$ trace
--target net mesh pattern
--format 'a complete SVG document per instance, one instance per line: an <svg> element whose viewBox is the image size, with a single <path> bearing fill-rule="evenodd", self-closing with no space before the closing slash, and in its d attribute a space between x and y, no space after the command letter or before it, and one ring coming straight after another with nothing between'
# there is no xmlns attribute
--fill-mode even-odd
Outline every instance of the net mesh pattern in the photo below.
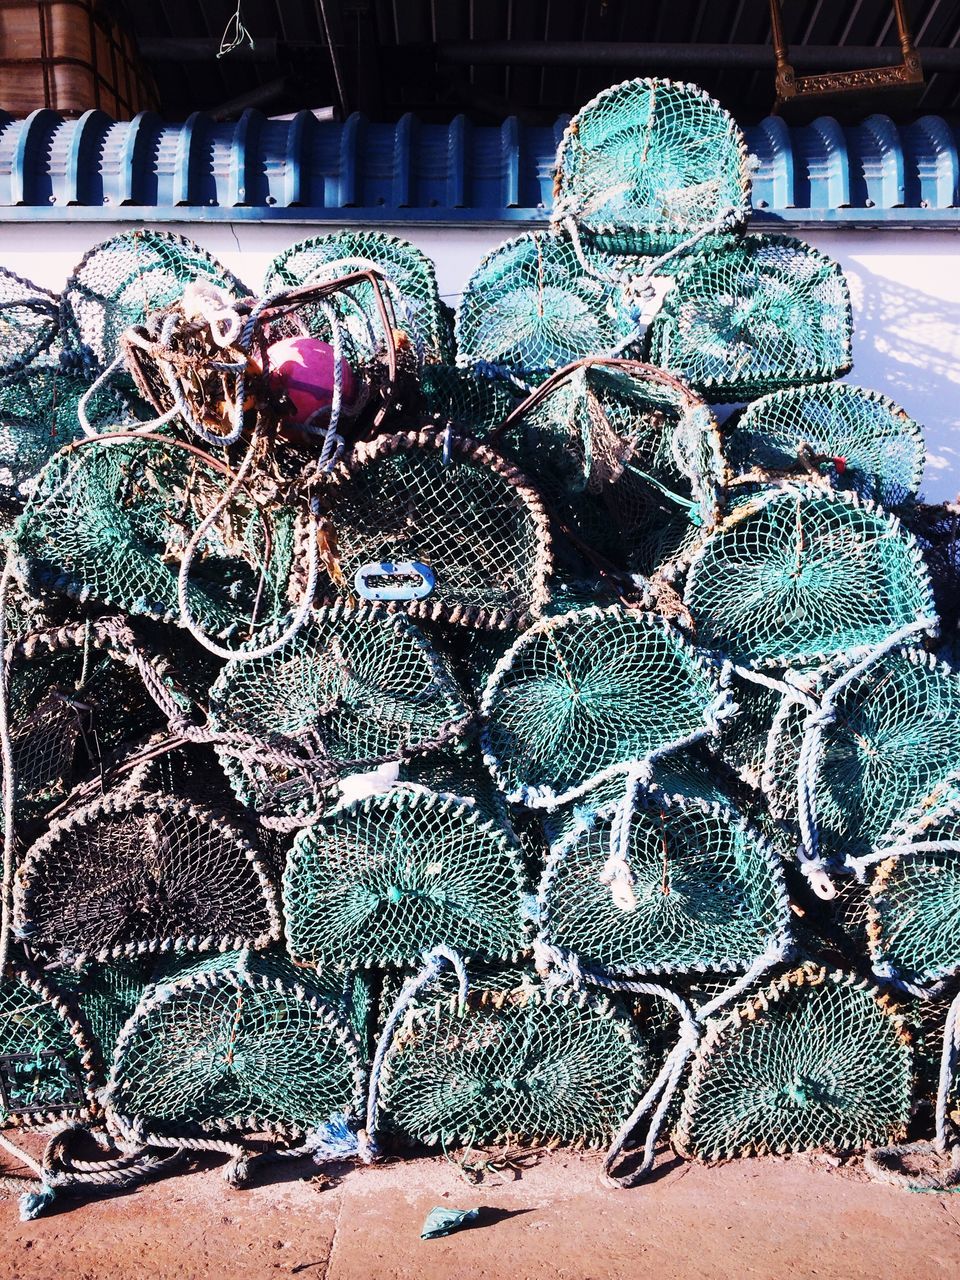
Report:
<svg viewBox="0 0 960 1280"><path fill-rule="evenodd" d="M605 1000L563 994L548 1000L529 990L501 992L499 998L473 998L463 1007L456 998L427 1007L412 1007L396 1035L384 1063L380 1097L383 1128L426 1145L517 1140L594 1144L607 1140L628 1114L647 1081L649 1050L627 1020L616 1014Z"/></svg>
<svg viewBox="0 0 960 1280"><path fill-rule="evenodd" d="M862 497L887 507L900 505L917 494L922 478L925 456L923 429L901 408L882 394L839 383L776 392L750 404L727 440L727 457L735 470L802 474L801 453L838 488L852 490Z"/></svg>
<svg viewBox="0 0 960 1280"><path fill-rule="evenodd" d="M209 723L216 732L242 734L281 753L273 759L267 753L237 755L218 747L221 763L239 799L262 813L291 815L311 813L315 800L312 779L333 765L343 772L351 772L435 746L461 732L468 711L447 665L409 621L375 607L350 608L339 605L316 611L296 635L268 656L229 661L210 691Z"/></svg>
<svg viewBox="0 0 960 1280"><path fill-rule="evenodd" d="M781 236L748 236L737 245L691 261L681 269L648 333L651 362L680 375L712 402L732 402L790 386L837 377L850 370L852 319L848 288L840 266L803 243Z"/></svg>
<svg viewBox="0 0 960 1280"><path fill-rule="evenodd" d="M420 393L425 414L453 424L459 432L482 441L517 405L520 395L511 384L499 379L480 376L470 371L447 364L428 364L423 367L420 380Z"/></svg>
<svg viewBox="0 0 960 1280"><path fill-rule="evenodd" d="M85 1113L88 1092L94 1082L94 1051L73 1009L53 989L28 972L17 972L0 982L0 1126L35 1126Z"/></svg>
<svg viewBox="0 0 960 1280"><path fill-rule="evenodd" d="M102 960L164 948L224 950L244 945L263 946L280 935L278 895L265 866L243 837L220 815L172 797L135 795L120 791L72 812L32 846L16 876L15 921L18 931L36 950L76 961L90 956Z"/></svg>
<svg viewBox="0 0 960 1280"><path fill-rule="evenodd" d="M131 326L143 323L148 315L179 301L187 284L206 280L240 299L249 292L226 268L193 241L171 232L141 227L114 237L93 247L84 257L67 282L61 298L61 321L64 343L74 350L90 349L97 364L105 368L119 353L121 335Z"/></svg>
<svg viewBox="0 0 960 1280"><path fill-rule="evenodd" d="M13 531L20 573L33 591L44 589L165 621L179 621L177 583L180 560L191 536L219 498L226 482L217 471L171 440L170 445L153 443L98 444L54 457L41 474L35 492ZM252 600L259 600L258 623L262 625L289 612L288 594L296 551L295 513L291 507L276 510L269 516L242 494L207 532L193 562L187 596L192 616L217 634L249 620Z"/></svg>
<svg viewBox="0 0 960 1280"><path fill-rule="evenodd" d="M753 666L805 664L841 652L878 644L904 625L935 618L929 576L916 543L894 518L852 498L826 495L808 486L790 486L769 492L739 508L716 529L691 556L684 599L696 625L697 642Z"/></svg>
<svg viewBox="0 0 960 1280"><path fill-rule="evenodd" d="M402 239L373 230L350 230L303 240L283 251L268 266L263 287L267 297L291 287L324 283L341 276L374 268L383 274L400 327L414 344L420 359L437 361L452 357L449 328L441 306L434 265L419 249ZM361 359L370 359L378 353L372 287L367 281L352 285L346 296L335 295L331 301ZM314 335L330 341L330 321L320 309L311 308L306 317L307 328Z"/></svg>
<svg viewBox="0 0 960 1280"><path fill-rule="evenodd" d="M363 1076L358 1044L342 1016L303 985L287 978L287 965L276 975L241 958L227 956L192 973L151 986L122 1032L104 1099L109 1113L144 1132L177 1136L216 1131L299 1133L323 1126L335 1115L351 1115L358 1106Z"/></svg>
<svg viewBox="0 0 960 1280"><path fill-rule="evenodd" d="M357 449L326 495L330 516L328 573L341 592L354 592L358 572L381 578L378 566L426 565L434 582L426 597L395 604L414 617L490 627L517 626L540 612L547 598L546 578L552 563L547 517L539 498L524 477L489 450L468 440L446 439L443 432L426 430L382 437Z"/></svg>
<svg viewBox="0 0 960 1280"><path fill-rule="evenodd" d="M468 282L461 299L456 322L458 361L462 364L536 383L558 368L586 356L607 353L636 331L627 307L619 303L613 287L585 273L572 242L567 236L537 231L512 239L485 257Z"/></svg>
<svg viewBox="0 0 960 1280"><path fill-rule="evenodd" d="M105 1072L112 1060L115 1046L123 1026L134 1011L145 989L149 985L156 963L156 957L123 960L106 964L91 963L56 971L57 988L65 991L77 1006L90 1030L98 1055L99 1070ZM105 1073L99 1083L106 1084Z"/></svg>
<svg viewBox="0 0 960 1280"><path fill-rule="evenodd" d="M749 212L749 182L745 139L729 114L697 86L652 79L634 79L605 90L573 116L557 152L556 211L573 216L582 228L615 244L626 244L636 252L663 253L726 217L728 227L744 224Z"/></svg>
<svg viewBox="0 0 960 1280"><path fill-rule="evenodd" d="M592 607L542 621L523 634L499 662L488 683L481 706L484 721L482 744L486 761L508 797L537 807L566 799L608 769L661 752L711 728L719 694L713 675L681 638L655 615L632 613L616 606L606 609Z"/></svg>
<svg viewBox="0 0 960 1280"><path fill-rule="evenodd" d="M330 966L380 966L413 963L426 951L442 943L465 955L508 958L524 944L520 907L524 876L521 860L506 831L485 815L477 803L433 791L396 787L387 793L342 806L297 837L284 880L284 910L289 951L294 960L324 969Z"/></svg>
<svg viewBox="0 0 960 1280"><path fill-rule="evenodd" d="M33 359L52 346L58 334L57 301L55 295L0 266L0 377L23 370Z"/></svg>
<svg viewBox="0 0 960 1280"><path fill-rule="evenodd" d="M756 791L764 785L763 774L764 760L771 727L782 702L782 694L743 678L733 677L731 684L731 695L738 711L722 723L717 747L721 758L740 780Z"/></svg>
<svg viewBox="0 0 960 1280"><path fill-rule="evenodd" d="M778 859L768 846L728 810L638 789L614 806L601 811L565 841L552 847L539 892L542 941L576 955L582 963L620 974L742 970L785 936L789 927L789 905Z"/></svg>
<svg viewBox="0 0 960 1280"><path fill-rule="evenodd" d="M753 1153L788 1153L823 1148L841 1152L862 1150L865 1146L889 1144L903 1136L910 1113L911 1051L899 1023L868 988L849 975L800 968L722 1019L710 1021L692 1068L675 1137L682 1153L708 1161Z"/></svg>

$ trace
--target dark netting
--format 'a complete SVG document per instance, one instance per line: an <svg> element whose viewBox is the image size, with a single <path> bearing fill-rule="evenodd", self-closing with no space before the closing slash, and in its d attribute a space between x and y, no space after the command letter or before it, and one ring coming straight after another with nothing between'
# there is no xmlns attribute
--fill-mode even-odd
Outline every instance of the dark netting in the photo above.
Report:
<svg viewBox="0 0 960 1280"><path fill-rule="evenodd" d="M508 382L495 378L483 377L472 371L445 364L425 365L421 372L420 391L424 414L435 417L444 423L452 423L460 433L482 441L518 404L521 393Z"/></svg>
<svg viewBox="0 0 960 1280"><path fill-rule="evenodd" d="M771 726L783 700L782 692L733 675L730 686L731 696L736 705L736 713L722 723L718 740L718 748L721 758L739 779L755 790L760 790L763 785L763 765Z"/></svg>
<svg viewBox="0 0 960 1280"><path fill-rule="evenodd" d="M659 79L634 79L605 90L574 115L558 148L554 217L572 217L579 226L614 247L624 246L637 252L666 253L694 236L742 227L748 217L750 187L745 139L730 115L698 87Z"/></svg>
<svg viewBox="0 0 960 1280"><path fill-rule="evenodd" d="M332 1118L352 1115L359 1106L364 1077L359 1044L340 1011L319 996L305 977L246 952L214 959L179 976L174 974L148 988L121 1035L104 1100L110 1125L124 1134L142 1138L152 1135L175 1136L222 1132L301 1133L326 1126Z"/></svg>
<svg viewBox="0 0 960 1280"><path fill-rule="evenodd" d="M936 625L929 576L915 540L890 516L854 498L828 495L816 488L792 485L762 494L736 509L691 556L684 598L695 624L698 643L751 666L803 665L841 652L875 646L910 624Z"/></svg>
<svg viewBox="0 0 960 1280"><path fill-rule="evenodd" d="M166 621L179 621L178 578L181 559L193 534L221 497L226 483L218 464L171 440L164 444L157 441L85 442L85 447L57 455L44 469L26 509L15 525L14 538L18 570L31 590L44 589ZM187 598L192 616L220 636L250 621L253 611L259 624L287 615L290 608L288 593L297 552L296 512L289 506L267 511L243 489L207 531L192 562Z"/></svg>
<svg viewBox="0 0 960 1280"><path fill-rule="evenodd" d="M674 1140L683 1154L708 1161L750 1154L783 1153L820 1149L846 1152L894 1142L903 1136L910 1114L911 1052L905 1031L872 989L852 975L805 967L790 973L724 1017L710 1020L695 1058Z"/></svg>
<svg viewBox="0 0 960 1280"><path fill-rule="evenodd" d="M416 349L420 362L452 359L451 334L441 306L434 265L418 248L406 241L376 230L346 230L300 241L276 256L265 271L264 292L267 297L296 286L320 284L353 273L374 269L382 274L400 327ZM332 301L361 360L373 358L380 343L375 322L375 303L369 282L360 282ZM310 334L330 340L330 319L316 307L307 312L306 325Z"/></svg>
<svg viewBox="0 0 960 1280"><path fill-rule="evenodd" d="M713 403L739 401L781 388L838 377L850 369L852 319L848 287L839 265L804 243L783 236L750 236L735 245L702 258L693 258L681 269L647 335L650 361L681 376Z"/></svg>
<svg viewBox="0 0 960 1280"><path fill-rule="evenodd" d="M954 665L960 665L960 504L955 502L933 505L922 503L907 504L901 515L904 524L916 538L929 571L938 613L941 621L941 655Z"/></svg>
<svg viewBox="0 0 960 1280"><path fill-rule="evenodd" d="M922 997L902 997L904 1017L910 1030L914 1051L915 1078L914 1095L917 1103L933 1105L937 1098L943 1054L945 1024L952 1003L960 993L960 978L946 983L942 991ZM953 1099L954 1113L952 1117L954 1124L960 1125L960 1097ZM960 1089L960 1080L956 1080L954 1094Z"/></svg>
<svg viewBox="0 0 960 1280"><path fill-rule="evenodd" d="M222 815L170 796L139 794L120 788L58 820L29 850L16 875L14 920L18 935L37 951L74 962L93 957L100 961L158 950L224 950L245 946L263 947L281 935L279 895L263 859Z"/></svg>
<svg viewBox="0 0 960 1280"><path fill-rule="evenodd" d="M610 353L621 344L636 347L636 325L626 304L619 301L619 291L585 272L574 243L565 235L534 231L507 242L482 260L463 292L457 316L457 347L459 364L533 385L560 367L587 356Z"/></svg>
<svg viewBox="0 0 960 1280"><path fill-rule="evenodd" d="M134 1011L145 989L151 980L156 966L156 956L149 956L144 958L128 959L105 964L89 963L76 967L57 969L52 978L57 988L67 993L79 1010L92 1035L93 1042L98 1052L98 1073L101 1083L105 1083L117 1041L124 1024Z"/></svg>
<svg viewBox="0 0 960 1280"><path fill-rule="evenodd" d="M61 322L64 344L77 351L89 350L101 369L109 365L119 353L121 336L128 327L143 323L147 316L180 300L186 286L199 281L209 282L239 299L249 292L225 267L194 242L175 233L141 227L96 245L86 254L69 279L61 296Z"/></svg>
<svg viewBox="0 0 960 1280"><path fill-rule="evenodd" d="M836 383L776 392L750 404L726 442L726 453L732 467L741 473L754 474L761 483L765 475L793 475L803 477L810 471L827 476L837 488L854 491L861 497L886 506L898 506L917 494L923 474L925 451L922 427L886 396L846 384Z"/></svg>
<svg viewBox="0 0 960 1280"><path fill-rule="evenodd" d="M341 773L354 773L434 747L461 734L469 714L447 664L408 620L371 605L357 608L339 605L316 611L298 633L268 655L229 662L210 691L210 727L223 737L217 752L239 800L269 815L310 815L318 805L317 785ZM240 743L252 743L251 750L230 748L230 737L240 734Z"/></svg>
<svg viewBox="0 0 960 1280"><path fill-rule="evenodd" d="M507 982L498 993L477 992L462 1006L457 998L409 1007L384 1062L380 1088L381 1122L385 1130L409 1141L434 1144L548 1141L594 1145L607 1141L626 1117L652 1076L649 1048L633 1026L605 1000L567 991L548 998L528 986L510 990Z"/></svg>
<svg viewBox="0 0 960 1280"><path fill-rule="evenodd" d="M38 355L51 347L58 334L58 305L56 295L0 266L0 377L21 371Z"/></svg>
<svg viewBox="0 0 960 1280"><path fill-rule="evenodd" d="M538 895L541 941L576 956L582 964L620 974L743 971L764 955L781 949L789 928L789 905L778 856L761 838L727 808L634 784L615 803L596 806L589 791L579 802L564 837L552 843Z"/></svg>
<svg viewBox="0 0 960 1280"><path fill-rule="evenodd" d="M95 1084L96 1052L74 1006L34 974L20 970L0 981L0 1127L43 1125L54 1119L74 1118L86 1114L89 1096Z"/></svg>
<svg viewBox="0 0 960 1280"><path fill-rule="evenodd" d="M442 943L466 955L509 958L525 944L520 905L525 881L520 853L507 830L473 798L460 798L416 784L397 784L390 791L340 806L297 837L284 878L283 893L287 943L293 960L326 970L330 966L376 966L415 963L424 952Z"/></svg>
<svg viewBox="0 0 960 1280"><path fill-rule="evenodd" d="M384 601L416 617L493 628L518 626L541 612L547 596L546 579L552 565L548 519L538 496L521 474L486 447L431 429L382 437L358 446L322 496L328 512L325 566L331 592Z"/></svg>
<svg viewBox="0 0 960 1280"><path fill-rule="evenodd" d="M615 606L605 609L592 607L538 622L515 642L498 664L488 682L481 708L484 719L482 742L486 762L509 799L537 807L565 801L605 771L662 752L714 730L725 701L712 671L661 618Z"/></svg>

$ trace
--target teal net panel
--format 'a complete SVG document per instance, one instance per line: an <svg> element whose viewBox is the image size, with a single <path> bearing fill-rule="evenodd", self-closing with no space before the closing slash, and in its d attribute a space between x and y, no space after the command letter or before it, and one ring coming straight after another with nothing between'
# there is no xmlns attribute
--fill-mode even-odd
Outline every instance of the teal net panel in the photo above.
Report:
<svg viewBox="0 0 960 1280"><path fill-rule="evenodd" d="M29 504L15 526L14 537L19 570L30 590L42 589L164 621L180 621L177 586L180 561L191 535L221 496L228 481L214 467L177 445L138 441L106 445L97 442L53 458L41 474ZM207 532L193 562L187 593L191 614L204 628L221 635L238 625L248 625L255 598L259 601L258 623L263 624L289 613L288 593L296 557L295 511L278 507L268 515L243 491Z"/></svg>
<svg viewBox="0 0 960 1280"><path fill-rule="evenodd" d="M485 997L479 993L462 1006L457 998L411 1008L396 1034L383 1066L380 1098L382 1127L402 1139L424 1144L489 1143L515 1140L597 1145L609 1139L629 1113L651 1076L649 1049L626 1018L616 1013L606 1000L565 991L548 999L533 989L519 989Z"/></svg>
<svg viewBox="0 0 960 1280"><path fill-rule="evenodd" d="M585 272L572 241L567 236L538 231L515 238L486 256L472 275L461 298L456 327L459 364L515 380L520 384L536 384L556 369L582 357L607 353L633 336L636 324L612 287Z"/></svg>
<svg viewBox="0 0 960 1280"><path fill-rule="evenodd" d="M382 273L400 328L414 345L421 362L452 359L451 337L439 295L434 265L418 248L406 241L376 230L347 230L299 241L275 257L266 270L263 294L270 296L295 286L312 285L373 268ZM352 286L347 295L331 299L361 360L373 358L378 348L375 306L371 285L363 281ZM308 313L307 326L314 335L330 341L329 319L317 308Z"/></svg>
<svg viewBox="0 0 960 1280"><path fill-rule="evenodd" d="M728 809L639 786L628 788L620 801L591 812L566 838L552 845L539 890L540 940L575 956L585 965L620 974L741 971L783 942L789 929L789 904L778 858L773 850ZM578 802L581 812L592 807L589 793Z"/></svg>
<svg viewBox="0 0 960 1280"><path fill-rule="evenodd" d="M97 1052L98 1068L98 1082L103 1085L122 1028L135 1009L145 989L151 981L157 962L156 955L142 958L128 959L106 964L90 962L77 967L58 969L55 974L56 984L76 1006L91 1034Z"/></svg>
<svg viewBox="0 0 960 1280"><path fill-rule="evenodd" d="M680 636L658 617L614 607L592 607L541 621L524 633L498 663L484 692L482 744L486 761L507 798L535 807L550 806L568 799L608 770L657 754L715 730L717 713L726 705L712 672Z"/></svg>
<svg viewBox="0 0 960 1280"><path fill-rule="evenodd" d="M859 496L887 507L900 505L917 494L922 479L925 456L923 428L901 408L882 394L839 383L781 391L764 397L749 406L726 442L727 458L736 471L803 476L806 463L826 475L837 488L856 492Z"/></svg>
<svg viewBox="0 0 960 1280"><path fill-rule="evenodd" d="M935 631L936 623L929 576L916 543L894 518L852 498L826 495L816 488L791 485L759 496L734 511L691 556L684 598L695 624L698 644L723 652L740 663L756 667L811 664L837 653L876 646L906 625L927 623Z"/></svg>
<svg viewBox="0 0 960 1280"><path fill-rule="evenodd" d="M740 401L781 388L838 377L851 368L852 319L848 287L839 265L804 243L782 236L749 236L738 244L703 258L692 259L679 273L648 333L650 361L679 375L712 402Z"/></svg>
<svg viewBox="0 0 960 1280"><path fill-rule="evenodd" d="M725 1017L711 1021L695 1058L675 1136L682 1153L707 1161L750 1154L785 1153L820 1149L851 1153L900 1139L910 1115L911 1051L903 1028L870 988L850 975L802 967L782 978Z"/></svg>
<svg viewBox="0 0 960 1280"><path fill-rule="evenodd" d="M421 955L442 942L460 953L487 958L510 958L526 942L520 913L524 876L520 853L507 831L474 800L401 783L386 793L343 805L297 836L284 879L283 892L288 947L293 960L326 970L330 966L370 967L416 963Z"/></svg>
<svg viewBox="0 0 960 1280"><path fill-rule="evenodd" d="M148 315L179 300L188 284L204 280L225 290L235 298L246 297L249 291L221 264L197 244L175 233L142 227L118 235L93 247L82 259L67 282L61 297L61 320L64 344L77 351L89 350L100 368L109 365L120 351L120 337L129 326L142 323Z"/></svg>
<svg viewBox="0 0 960 1280"><path fill-rule="evenodd" d="M571 216L581 228L615 246L624 245L636 251L661 254L673 249L695 235L744 225L750 210L750 187L745 139L729 114L697 86L655 79L635 79L605 90L574 115L558 148L555 217Z"/></svg>
<svg viewBox="0 0 960 1280"><path fill-rule="evenodd" d="M359 1105L364 1080L359 1044L340 1012L291 971L243 954L219 958L184 976L173 975L149 988L121 1034L104 1100L110 1122L122 1132L174 1136L228 1132L302 1133L325 1126L335 1116L353 1115Z"/></svg>
<svg viewBox="0 0 960 1280"><path fill-rule="evenodd" d="M420 391L424 413L446 423L452 423L458 432L481 441L516 407L520 399L520 392L509 383L495 378L483 377L474 372L447 364L433 364L423 366L420 377Z"/></svg>
<svg viewBox="0 0 960 1280"><path fill-rule="evenodd" d="M11 973L0 982L0 1127L35 1127L57 1119L80 1118L88 1112L88 1099L96 1082L97 1052L73 1004L32 972L19 971Z"/></svg>
<svg viewBox="0 0 960 1280"><path fill-rule="evenodd" d="M407 619L373 606L354 608L339 605L316 611L301 630L272 654L247 660L242 656L226 665L210 692L210 727L223 736L217 753L240 801L270 815L310 815L317 805L317 783L339 772L351 773L371 768L383 760L403 758L452 740L462 732L469 713L446 663ZM251 739L265 748L258 753L242 750ZM229 748L230 734L239 735L239 755Z"/></svg>
<svg viewBox="0 0 960 1280"><path fill-rule="evenodd" d="M486 447L431 429L381 437L357 446L322 497L328 511L327 591L386 601L414 617L490 628L517 627L540 613L547 599L547 577L552 565L550 536L546 513L537 494L523 475ZM413 591L406 585L410 579L419 580Z"/></svg>
<svg viewBox="0 0 960 1280"><path fill-rule="evenodd" d="M90 957L101 961L161 950L226 950L247 945L263 948L281 933L279 895L263 860L221 814L169 796L137 794L122 789L72 811L31 847L16 876L14 920L18 935L39 952L76 962Z"/></svg>
<svg viewBox="0 0 960 1280"><path fill-rule="evenodd" d="M56 295L0 266L0 377L21 371L38 355L51 347L58 334L58 305Z"/></svg>

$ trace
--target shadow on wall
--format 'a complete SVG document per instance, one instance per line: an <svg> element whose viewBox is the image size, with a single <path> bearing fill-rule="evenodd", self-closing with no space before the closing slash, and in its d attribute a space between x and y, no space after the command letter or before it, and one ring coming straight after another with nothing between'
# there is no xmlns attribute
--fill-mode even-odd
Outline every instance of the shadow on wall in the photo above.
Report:
<svg viewBox="0 0 960 1280"><path fill-rule="evenodd" d="M854 368L845 381L888 394L926 429L927 458L922 495L929 501L953 500L960 492L960 302L936 297L871 271L862 260L844 262L854 305ZM944 272L958 271L958 263L950 256L943 260Z"/></svg>

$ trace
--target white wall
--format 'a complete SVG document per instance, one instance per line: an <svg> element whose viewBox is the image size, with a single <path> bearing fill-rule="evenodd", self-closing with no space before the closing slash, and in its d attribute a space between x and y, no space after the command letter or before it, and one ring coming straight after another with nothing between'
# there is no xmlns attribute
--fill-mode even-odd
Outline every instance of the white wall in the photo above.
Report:
<svg viewBox="0 0 960 1280"><path fill-rule="evenodd" d="M848 380L892 396L927 428L928 458L924 494L931 501L951 499L960 493L960 246L956 232L828 229L805 233L806 239L841 262L849 280L855 316L854 369ZM91 245L131 226L99 222L66 224L0 224L0 264L55 291L60 289L75 263ZM282 223L216 223L176 227L208 249L255 290L273 254L299 239L334 227ZM415 227L403 226L381 228L412 240L436 261L441 293L452 306L480 257L513 233L505 227Z"/></svg>

